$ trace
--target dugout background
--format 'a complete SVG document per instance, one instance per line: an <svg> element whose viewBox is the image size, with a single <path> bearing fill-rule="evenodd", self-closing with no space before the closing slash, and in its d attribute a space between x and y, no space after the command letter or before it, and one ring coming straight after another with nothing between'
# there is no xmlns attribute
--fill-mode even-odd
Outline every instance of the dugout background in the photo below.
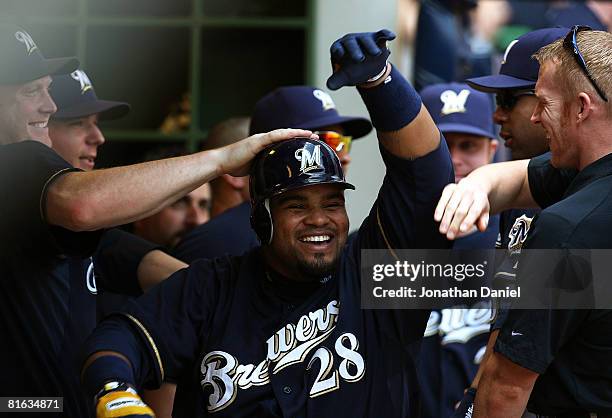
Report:
<svg viewBox="0 0 612 418"><path fill-rule="evenodd" d="M329 46L333 40L347 32L376 30L386 27L396 30L398 0L222 0L0 0L0 19L22 24L31 34L47 57L77 55L101 98L127 101L133 106L129 117L102 125L107 143L100 149L97 168L137 162L147 150L162 144L184 144L194 152L213 124L230 116L250 114L257 98L280 85L309 84L324 88L326 78L330 75ZM351 228L356 228L367 213L375 197L383 175L383 169L374 138L370 136L356 142L352 152L353 162L348 178L359 190L346 195ZM190 121L186 129L168 134L161 133L159 127L173 104L178 103L185 92L190 95ZM354 88L331 93L341 113L349 115L368 115Z"/></svg>

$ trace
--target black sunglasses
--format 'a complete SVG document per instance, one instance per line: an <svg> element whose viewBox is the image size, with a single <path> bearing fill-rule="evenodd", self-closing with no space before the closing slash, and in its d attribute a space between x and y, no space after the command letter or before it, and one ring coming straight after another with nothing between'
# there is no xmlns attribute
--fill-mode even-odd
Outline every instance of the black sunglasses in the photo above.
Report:
<svg viewBox="0 0 612 418"><path fill-rule="evenodd" d="M507 110L511 110L522 96L531 96L535 95L534 90L530 89L524 90L502 90L496 93L495 98L497 106L503 109Z"/></svg>
<svg viewBox="0 0 612 418"><path fill-rule="evenodd" d="M575 59L577 63L581 68L597 92L603 100L607 102L608 100L606 96L601 89L597 84L591 75L587 67L586 62L584 58L580 52L577 42L577 33L581 31L588 31L593 29L589 26L579 25L575 25L571 30L566 36L563 43L564 46L572 51Z"/></svg>

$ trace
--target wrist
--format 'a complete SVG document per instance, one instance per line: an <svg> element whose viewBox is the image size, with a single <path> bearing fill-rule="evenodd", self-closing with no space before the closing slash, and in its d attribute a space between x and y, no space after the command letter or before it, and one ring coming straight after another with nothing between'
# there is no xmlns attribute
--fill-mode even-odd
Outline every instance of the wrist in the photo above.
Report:
<svg viewBox="0 0 612 418"><path fill-rule="evenodd" d="M378 83L375 88L368 88L358 87L358 91L363 101L367 108L373 125L380 132L386 132L397 131L409 124L418 116L422 106L421 98L410 84L402 75L402 74L389 63L389 73L375 82Z"/></svg>
<svg viewBox="0 0 612 418"><path fill-rule="evenodd" d="M82 379L85 390L88 395L98 397L100 393L101 387L103 390L107 383L112 382L122 382L126 384L133 384L135 380L131 366L128 362L120 357L113 355L105 355L95 359L87 366L83 372Z"/></svg>
<svg viewBox="0 0 612 418"><path fill-rule="evenodd" d="M103 388L95 397L95 402L96 416L108 418L113 417L155 417L155 413L140 397L137 391L132 385L125 382L117 381L113 381L105 384Z"/></svg>
<svg viewBox="0 0 612 418"><path fill-rule="evenodd" d="M226 169L222 163L225 150L228 146L224 147L208 150L201 153L202 161L202 165L212 164L213 168L213 173L212 178L217 178L226 173Z"/></svg>
<svg viewBox="0 0 612 418"><path fill-rule="evenodd" d="M489 196L495 188L493 184L491 175L488 172L487 167L479 167L456 184L462 184L466 186L472 190L482 193L486 196L489 197Z"/></svg>
<svg viewBox="0 0 612 418"><path fill-rule="evenodd" d="M357 87L360 88L367 89L375 87L383 83L388 77L391 72L392 68L391 64L387 61L384 67L381 72L368 80L364 83L358 85Z"/></svg>
<svg viewBox="0 0 612 418"><path fill-rule="evenodd" d="M111 381L104 384L103 386L94 397L96 405L100 399L106 395L111 392L115 392L119 391L124 392L129 392L133 394L137 394L137 392L133 385L125 382L119 381Z"/></svg>

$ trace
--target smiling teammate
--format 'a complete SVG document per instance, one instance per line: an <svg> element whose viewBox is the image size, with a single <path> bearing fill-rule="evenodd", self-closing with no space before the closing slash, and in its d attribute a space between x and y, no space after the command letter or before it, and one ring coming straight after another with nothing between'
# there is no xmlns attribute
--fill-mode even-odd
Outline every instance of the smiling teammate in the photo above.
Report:
<svg viewBox="0 0 612 418"><path fill-rule="evenodd" d="M531 120L544 128L550 141L551 156L534 158L529 164L525 161L501 164L477 170L460 184L446 189L435 216L442 219L441 229L444 233L477 220L482 227L485 213L516 205L525 206L536 203L545 208L531 225L523 249L556 249L558 255L569 249L603 249L612 247L609 234L598 232L610 228L610 182L612 146L609 137L612 84L608 70L612 47L612 34L575 26L565 37L539 50L536 57L541 65L535 91L538 101ZM525 408L543 417L606 417L612 414L610 354L612 350L607 334L600 332L610 328L612 313L609 309L548 309L511 310L495 343L495 351L485 365L475 402L474 417L519 417ZM542 257L523 250L519 259L517 280L529 282L543 279L543 272L554 272L554 276L579 281L590 279L575 258ZM454 210L456 204L471 206L465 217ZM563 176L561 169L573 171L571 177Z"/></svg>

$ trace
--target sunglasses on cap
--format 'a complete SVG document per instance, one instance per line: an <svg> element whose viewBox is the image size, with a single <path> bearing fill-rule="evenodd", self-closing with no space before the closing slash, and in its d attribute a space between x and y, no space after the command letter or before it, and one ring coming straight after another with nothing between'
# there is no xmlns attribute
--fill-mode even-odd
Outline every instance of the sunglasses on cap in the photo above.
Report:
<svg viewBox="0 0 612 418"><path fill-rule="evenodd" d="M587 67L586 62L579 49L577 41L577 36L578 32L583 31L589 31L593 29L589 26L579 25L575 25L570 32L568 32L563 42L564 47L565 47L573 52L573 55L577 63L585 74L599 95L603 100L607 102L608 100L602 89L598 86Z"/></svg>
<svg viewBox="0 0 612 418"><path fill-rule="evenodd" d="M499 107L506 110L511 110L516 104L521 97L526 96L532 96L536 94L532 88L527 90L504 90L497 92L495 96L496 104Z"/></svg>
<svg viewBox="0 0 612 418"><path fill-rule="evenodd" d="M345 152L349 152L351 147L352 137L350 136L345 136L333 131L315 131L314 133L318 135L320 140L324 141L328 145L336 151L336 153Z"/></svg>

